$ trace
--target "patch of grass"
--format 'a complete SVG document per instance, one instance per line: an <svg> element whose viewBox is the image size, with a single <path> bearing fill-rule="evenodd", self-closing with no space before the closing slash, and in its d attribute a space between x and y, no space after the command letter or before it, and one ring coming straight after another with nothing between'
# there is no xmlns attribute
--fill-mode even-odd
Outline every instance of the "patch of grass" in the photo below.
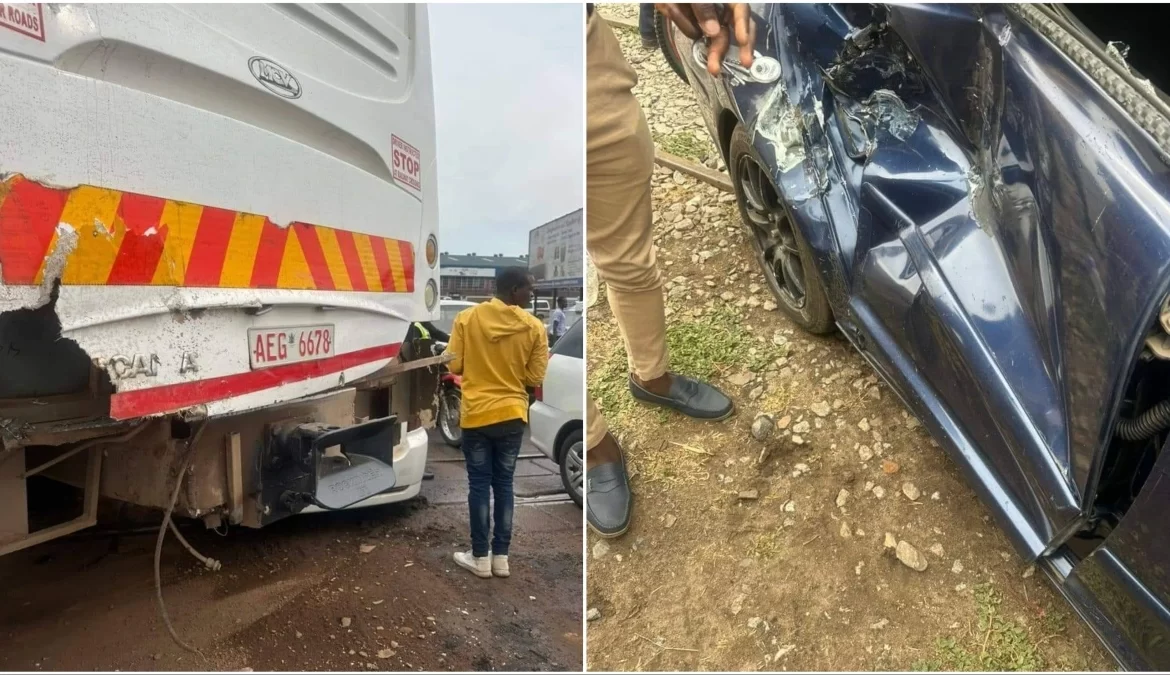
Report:
<svg viewBox="0 0 1170 675"><path fill-rule="evenodd" d="M673 134L652 133L652 137L656 146L670 154L697 162L701 162L710 151L710 144L699 138L690 130L684 130Z"/></svg>
<svg viewBox="0 0 1170 675"><path fill-rule="evenodd" d="M781 550L774 533L761 533L752 538L751 542L750 551L751 555L762 560L767 560L776 556Z"/></svg>
<svg viewBox="0 0 1170 675"><path fill-rule="evenodd" d="M1045 662L1025 628L998 613L1003 597L989 584L985 583L975 587L974 596L978 618L975 633L963 639L952 636L943 637L936 641L934 657L914 662L912 669L918 671L1036 671L1045 670Z"/></svg>
<svg viewBox="0 0 1170 675"><path fill-rule="evenodd" d="M770 344L761 345L754 340L755 335L744 330L742 324L744 320L727 306L719 306L700 317L687 320L678 320L668 323L667 338L672 369L677 372L699 378L709 380L735 367L758 371L787 353L787 348Z"/></svg>

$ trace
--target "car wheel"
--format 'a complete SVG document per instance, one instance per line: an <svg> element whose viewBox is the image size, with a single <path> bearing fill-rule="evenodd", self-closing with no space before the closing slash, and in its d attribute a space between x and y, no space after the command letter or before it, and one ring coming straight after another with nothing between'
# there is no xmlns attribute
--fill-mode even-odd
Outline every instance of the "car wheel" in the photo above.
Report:
<svg viewBox="0 0 1170 675"><path fill-rule="evenodd" d="M687 76L680 59L678 49L673 37L670 21L664 14L656 11L654 25L657 41L667 63L670 67L684 82L688 82Z"/></svg>
<svg viewBox="0 0 1170 675"><path fill-rule="evenodd" d="M581 507L583 503L584 471L584 443L582 431L578 429L570 433L562 442L559 452L560 473L563 485L566 491L577 506Z"/></svg>
<svg viewBox="0 0 1170 675"><path fill-rule="evenodd" d="M461 447L462 433L460 422L461 392L457 388L449 387L441 391L439 403L438 427L444 442L453 447Z"/></svg>
<svg viewBox="0 0 1170 675"><path fill-rule="evenodd" d="M835 325L830 305L818 274L812 250L793 219L787 206L780 198L768 171L757 158L747 133L742 126L736 126L731 137L728 165L742 220L749 230L757 261L782 311L805 331L815 334L824 334L833 330Z"/></svg>

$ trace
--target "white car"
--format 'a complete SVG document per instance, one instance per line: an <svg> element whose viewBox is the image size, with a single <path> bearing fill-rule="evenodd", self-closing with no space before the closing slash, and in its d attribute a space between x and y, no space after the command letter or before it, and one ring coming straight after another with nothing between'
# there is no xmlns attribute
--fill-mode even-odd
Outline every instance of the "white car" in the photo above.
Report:
<svg viewBox="0 0 1170 675"><path fill-rule="evenodd" d="M440 305L440 319L431 324L449 335L452 329L454 320L457 314L468 308L476 306L477 303L467 301L443 299Z"/></svg>
<svg viewBox="0 0 1170 675"><path fill-rule="evenodd" d="M562 481L567 492L578 506L582 505L584 466L584 382L585 368L583 358L584 322L576 321L551 350L547 372L543 384L536 391L536 400L530 408L529 420L531 440L539 450L559 465Z"/></svg>

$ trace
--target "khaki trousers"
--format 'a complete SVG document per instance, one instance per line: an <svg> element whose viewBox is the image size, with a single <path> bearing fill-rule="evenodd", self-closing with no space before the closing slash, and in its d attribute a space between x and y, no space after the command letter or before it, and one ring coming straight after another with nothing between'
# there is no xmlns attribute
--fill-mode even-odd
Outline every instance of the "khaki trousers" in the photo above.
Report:
<svg viewBox="0 0 1170 675"><path fill-rule="evenodd" d="M662 283L657 264L653 236L650 181L654 164L654 145L642 110L632 91L638 80L610 26L594 11L587 26L587 249L601 279L606 283L608 302L618 324L627 353L630 370L645 381L664 375L668 368ZM587 449L601 443L609 427L590 396L588 402Z"/></svg>

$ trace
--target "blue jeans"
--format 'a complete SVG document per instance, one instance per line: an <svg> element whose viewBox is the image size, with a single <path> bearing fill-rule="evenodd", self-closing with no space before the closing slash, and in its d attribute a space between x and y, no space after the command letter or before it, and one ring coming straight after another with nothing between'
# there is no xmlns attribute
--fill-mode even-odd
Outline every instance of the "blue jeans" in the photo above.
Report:
<svg viewBox="0 0 1170 675"><path fill-rule="evenodd" d="M473 556L482 557L489 555L490 513L490 497L495 494L494 535L491 539L490 553L507 556L512 534L514 503L513 480L516 464L520 451L525 425L522 420L512 420L484 427L464 428L461 446L464 453L469 483L468 501Z"/></svg>

